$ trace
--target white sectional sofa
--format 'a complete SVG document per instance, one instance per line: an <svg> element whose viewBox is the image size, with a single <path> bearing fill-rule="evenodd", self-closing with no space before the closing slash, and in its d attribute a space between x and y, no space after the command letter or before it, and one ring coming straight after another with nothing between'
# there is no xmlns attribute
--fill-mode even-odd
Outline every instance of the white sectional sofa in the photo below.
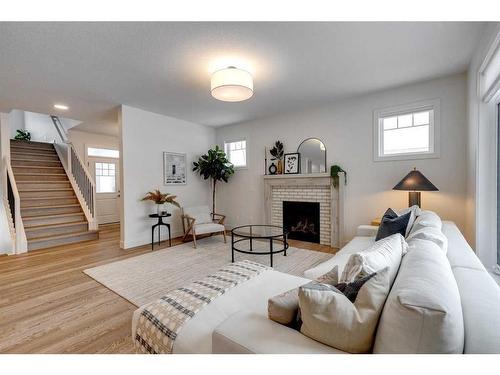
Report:
<svg viewBox="0 0 500 375"><path fill-rule="evenodd" d="M175 342L172 353L344 353L314 340L295 330L274 322L267 317L267 302L269 298L304 284L330 270L337 264L341 269L351 254L367 249L375 242L376 227L361 226L356 237L329 260L305 272L304 278L271 270L265 271L258 276L230 290L205 307L184 325ZM453 222L443 222L441 230L448 242L446 255L438 255L445 259L444 273L453 276L439 275L440 269L430 264L427 270L424 262L418 261L418 277L431 284L432 293L442 294L442 298L447 299L447 290L459 290L456 294L460 311L455 310L453 314L443 315L443 320L453 316L453 322L448 322L449 332L442 332L444 342L426 342L426 333L436 329L424 321L420 322L422 329L420 340L415 340L415 327L398 326L394 312L385 307L379 322L373 353L385 353L456 352L456 347L448 347L446 341L449 335L454 341L461 340L460 352L469 353L500 353L500 288L490 276ZM415 266L405 255L388 299L398 289L411 287L412 282L404 279L410 277ZM136 322L142 309L138 309L134 315L132 331L135 337ZM422 242L415 241L412 251L417 251ZM441 281L449 283L448 288L440 286ZM429 293L422 289L415 293Z"/></svg>

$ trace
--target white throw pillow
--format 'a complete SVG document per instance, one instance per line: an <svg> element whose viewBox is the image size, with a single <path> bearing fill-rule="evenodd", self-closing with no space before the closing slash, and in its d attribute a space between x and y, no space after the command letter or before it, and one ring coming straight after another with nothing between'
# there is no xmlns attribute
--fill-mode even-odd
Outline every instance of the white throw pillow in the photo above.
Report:
<svg viewBox="0 0 500 375"><path fill-rule="evenodd" d="M411 230L416 219L422 212L422 211L418 205L413 205L413 206L406 208L397 210L393 209L393 211L397 213L398 216L404 215L408 213L409 212L411 212L410 218L408 222L405 234L405 237L407 237Z"/></svg>
<svg viewBox="0 0 500 375"><path fill-rule="evenodd" d="M302 323L301 332L312 339L341 350L352 353L367 353L371 351L373 345L374 335L383 306L390 289L389 280L389 268L383 268L362 285L353 304L342 292L332 290L319 284L320 288L314 288L309 285L299 288L299 301Z"/></svg>
<svg viewBox="0 0 500 375"><path fill-rule="evenodd" d="M448 248L448 240L444 234L438 229L434 227L423 227L411 232L407 239L409 245L411 248L411 243L413 239L428 240L434 242L446 255Z"/></svg>
<svg viewBox="0 0 500 375"><path fill-rule="evenodd" d="M460 294L450 265L444 252L440 250L436 244L428 240L413 239L408 252L403 259L396 279L385 304L377 331L373 353L462 353L464 345L464 328Z"/></svg>
<svg viewBox="0 0 500 375"><path fill-rule="evenodd" d="M433 212L431 211L423 211L421 215L417 217L410 232L410 234L425 227L434 227L440 230L441 230L442 226L442 222L439 216Z"/></svg>
<svg viewBox="0 0 500 375"><path fill-rule="evenodd" d="M341 275L340 282L351 282L355 280L362 270L368 274L378 271L389 266L389 272L390 285L392 285L396 276L403 256L407 251L408 246L405 240L401 234L397 233L376 242L370 247L360 252L351 255Z"/></svg>

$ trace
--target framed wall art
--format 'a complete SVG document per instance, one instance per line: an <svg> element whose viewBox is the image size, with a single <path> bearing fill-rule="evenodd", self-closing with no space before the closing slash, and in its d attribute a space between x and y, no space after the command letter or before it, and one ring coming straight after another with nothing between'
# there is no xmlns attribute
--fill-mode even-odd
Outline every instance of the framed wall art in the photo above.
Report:
<svg viewBox="0 0 500 375"><path fill-rule="evenodd" d="M163 152L164 181L164 185L185 185L187 182L187 167L186 154L181 153Z"/></svg>
<svg viewBox="0 0 500 375"><path fill-rule="evenodd" d="M290 153L284 155L284 173L287 174L298 174L300 171L300 154L298 153Z"/></svg>

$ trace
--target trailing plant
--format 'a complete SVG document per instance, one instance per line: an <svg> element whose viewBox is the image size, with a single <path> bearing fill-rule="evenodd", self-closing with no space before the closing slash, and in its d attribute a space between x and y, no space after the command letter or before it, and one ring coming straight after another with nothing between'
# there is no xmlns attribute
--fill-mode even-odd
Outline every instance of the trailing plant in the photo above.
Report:
<svg viewBox="0 0 500 375"><path fill-rule="evenodd" d="M333 179L333 183L334 187L338 187L339 181L339 174L340 172L344 172L344 177L345 179L344 183L347 184L347 172L337 165L333 165L330 170L330 174Z"/></svg>
<svg viewBox="0 0 500 375"><path fill-rule="evenodd" d="M197 162L193 162L193 171L199 173L206 180L210 178L212 179L212 213L215 213L216 191L216 185L218 181L223 181L227 183L229 178L234 172L234 166L227 158L225 152L216 145L214 149L209 149L207 153L201 156Z"/></svg>
<svg viewBox="0 0 500 375"><path fill-rule="evenodd" d="M162 204L169 203L178 207L180 207L179 203L174 199L178 196L172 195L168 193L162 193L157 189L147 193L146 196L141 199L143 201L152 201L157 204Z"/></svg>
<svg viewBox="0 0 500 375"><path fill-rule="evenodd" d="M278 140L279 141L276 141L274 146L269 150L270 154L274 157L270 160L277 160L281 161L284 155L284 150L283 143Z"/></svg>
<svg viewBox="0 0 500 375"><path fill-rule="evenodd" d="M19 129L18 128L16 136L15 137L16 140L22 140L29 141L31 140L31 136L30 132Z"/></svg>

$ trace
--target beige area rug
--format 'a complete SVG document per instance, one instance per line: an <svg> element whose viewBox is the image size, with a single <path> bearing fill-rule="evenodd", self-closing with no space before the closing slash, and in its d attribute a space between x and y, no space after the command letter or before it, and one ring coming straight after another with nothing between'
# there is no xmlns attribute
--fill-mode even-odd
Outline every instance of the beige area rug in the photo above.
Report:
<svg viewBox="0 0 500 375"><path fill-rule="evenodd" d="M165 295L168 291L182 286L215 272L224 265L231 262L230 243L224 244L222 239L218 236L199 240L197 249L193 248L191 243L183 244L130 258L100 266L84 270L86 274L137 306L151 302ZM282 253L273 255L274 269L283 272L295 275L302 276L304 271L332 257L331 254L289 247L286 258ZM269 255L248 255L235 252L235 261L246 259L269 265L270 259ZM254 251L265 244L254 241Z"/></svg>

